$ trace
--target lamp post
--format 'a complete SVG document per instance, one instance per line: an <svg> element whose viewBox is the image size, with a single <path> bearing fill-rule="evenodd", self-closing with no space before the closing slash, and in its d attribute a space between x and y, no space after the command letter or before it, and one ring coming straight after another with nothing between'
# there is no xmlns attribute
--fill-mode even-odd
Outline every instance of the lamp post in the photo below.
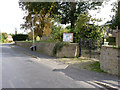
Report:
<svg viewBox="0 0 120 90"><path fill-rule="evenodd" d="M33 45L30 47L32 52L33 51L35 50L36 52L36 49L34 37L34 27L35 29L34 23L34 19L35 15L31 15L32 19L32 26L33 38ZM39 13L37 17L40 17L40 15ZM40 24L39 21L38 24ZM36 21L36 23L37 23L37 22Z"/></svg>
<svg viewBox="0 0 120 90"><path fill-rule="evenodd" d="M32 25L33 37L33 48L34 46L34 21L33 23L34 19L34 15L32 15Z"/></svg>
<svg viewBox="0 0 120 90"><path fill-rule="evenodd" d="M31 48L31 51L37 50L36 49L34 37L34 16L36 15L31 15L32 19L32 26L33 38L33 45L29 48Z"/></svg>

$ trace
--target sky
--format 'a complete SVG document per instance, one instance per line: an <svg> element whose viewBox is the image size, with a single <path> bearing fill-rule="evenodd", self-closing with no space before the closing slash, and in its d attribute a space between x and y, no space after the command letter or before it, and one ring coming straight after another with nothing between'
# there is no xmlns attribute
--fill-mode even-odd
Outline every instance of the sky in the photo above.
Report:
<svg viewBox="0 0 120 90"><path fill-rule="evenodd" d="M12 33L10 34L14 34L15 32L15 28L16 28L18 33L25 33L23 29L22 31L20 28L20 24L24 23L24 20L22 19L25 14L24 11L20 10L22 9L20 8L19 7L18 1L20 0L9 0L5 1L7 0L2 0L0 3L0 13L1 11L0 16L0 30L1 32L5 32L9 34ZM101 9L100 13L97 13L98 12L93 10L89 12L91 13L90 14L94 17L98 18L102 18L103 21L97 24L101 25L108 21L109 20L111 20L110 16L108 16L114 14L110 12L112 11L111 10L112 6L110 4L114 1L118 1L116 0L110 0L110 2ZM96 14L96 17L95 15Z"/></svg>
<svg viewBox="0 0 120 90"><path fill-rule="evenodd" d="M24 30L20 30L20 24L23 23L23 19L22 19L24 15L24 13L19 7L18 0L9 0L5 1L7 0L2 0L0 4L0 13L1 11L0 16L0 29L2 32L13 33L15 32L15 27L16 29L17 27L18 33L22 33Z"/></svg>

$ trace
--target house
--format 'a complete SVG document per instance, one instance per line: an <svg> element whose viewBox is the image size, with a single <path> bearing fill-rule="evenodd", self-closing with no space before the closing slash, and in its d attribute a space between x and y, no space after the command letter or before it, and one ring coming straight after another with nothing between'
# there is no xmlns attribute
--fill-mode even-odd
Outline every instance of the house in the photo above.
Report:
<svg viewBox="0 0 120 90"><path fill-rule="evenodd" d="M11 35L8 35L8 39L7 37L8 42L9 42L13 41L13 39Z"/></svg>

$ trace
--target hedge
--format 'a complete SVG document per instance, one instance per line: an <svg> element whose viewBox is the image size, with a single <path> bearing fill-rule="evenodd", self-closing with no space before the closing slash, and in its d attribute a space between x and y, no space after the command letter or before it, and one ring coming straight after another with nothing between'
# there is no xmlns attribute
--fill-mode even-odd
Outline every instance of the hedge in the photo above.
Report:
<svg viewBox="0 0 120 90"><path fill-rule="evenodd" d="M28 35L24 34L14 34L16 35L12 35L13 41L25 41L28 37Z"/></svg>

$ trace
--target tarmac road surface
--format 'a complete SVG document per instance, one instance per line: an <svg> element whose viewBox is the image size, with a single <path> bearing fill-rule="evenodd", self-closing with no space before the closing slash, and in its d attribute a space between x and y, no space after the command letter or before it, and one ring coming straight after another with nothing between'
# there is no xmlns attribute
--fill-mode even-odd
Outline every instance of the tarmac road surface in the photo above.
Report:
<svg viewBox="0 0 120 90"><path fill-rule="evenodd" d="M2 48L2 88L102 88L102 86L100 86L94 83L92 83L88 80L89 81L84 80L84 78L80 81L76 79L72 78L64 73L59 71L60 69L57 72L57 68L51 68L49 63L50 62L47 62L49 65L45 64L47 63L41 62L45 60L50 58L46 56L45 58L44 55L41 59L41 61L37 62L37 59L33 57L28 55L21 51L18 50L20 49L15 49L9 46L11 45L8 44L3 44L0 48ZM69 73L70 76L73 73ZM57 63L53 63L55 64L51 66L53 66ZM1 55L1 51L0 53Z"/></svg>

